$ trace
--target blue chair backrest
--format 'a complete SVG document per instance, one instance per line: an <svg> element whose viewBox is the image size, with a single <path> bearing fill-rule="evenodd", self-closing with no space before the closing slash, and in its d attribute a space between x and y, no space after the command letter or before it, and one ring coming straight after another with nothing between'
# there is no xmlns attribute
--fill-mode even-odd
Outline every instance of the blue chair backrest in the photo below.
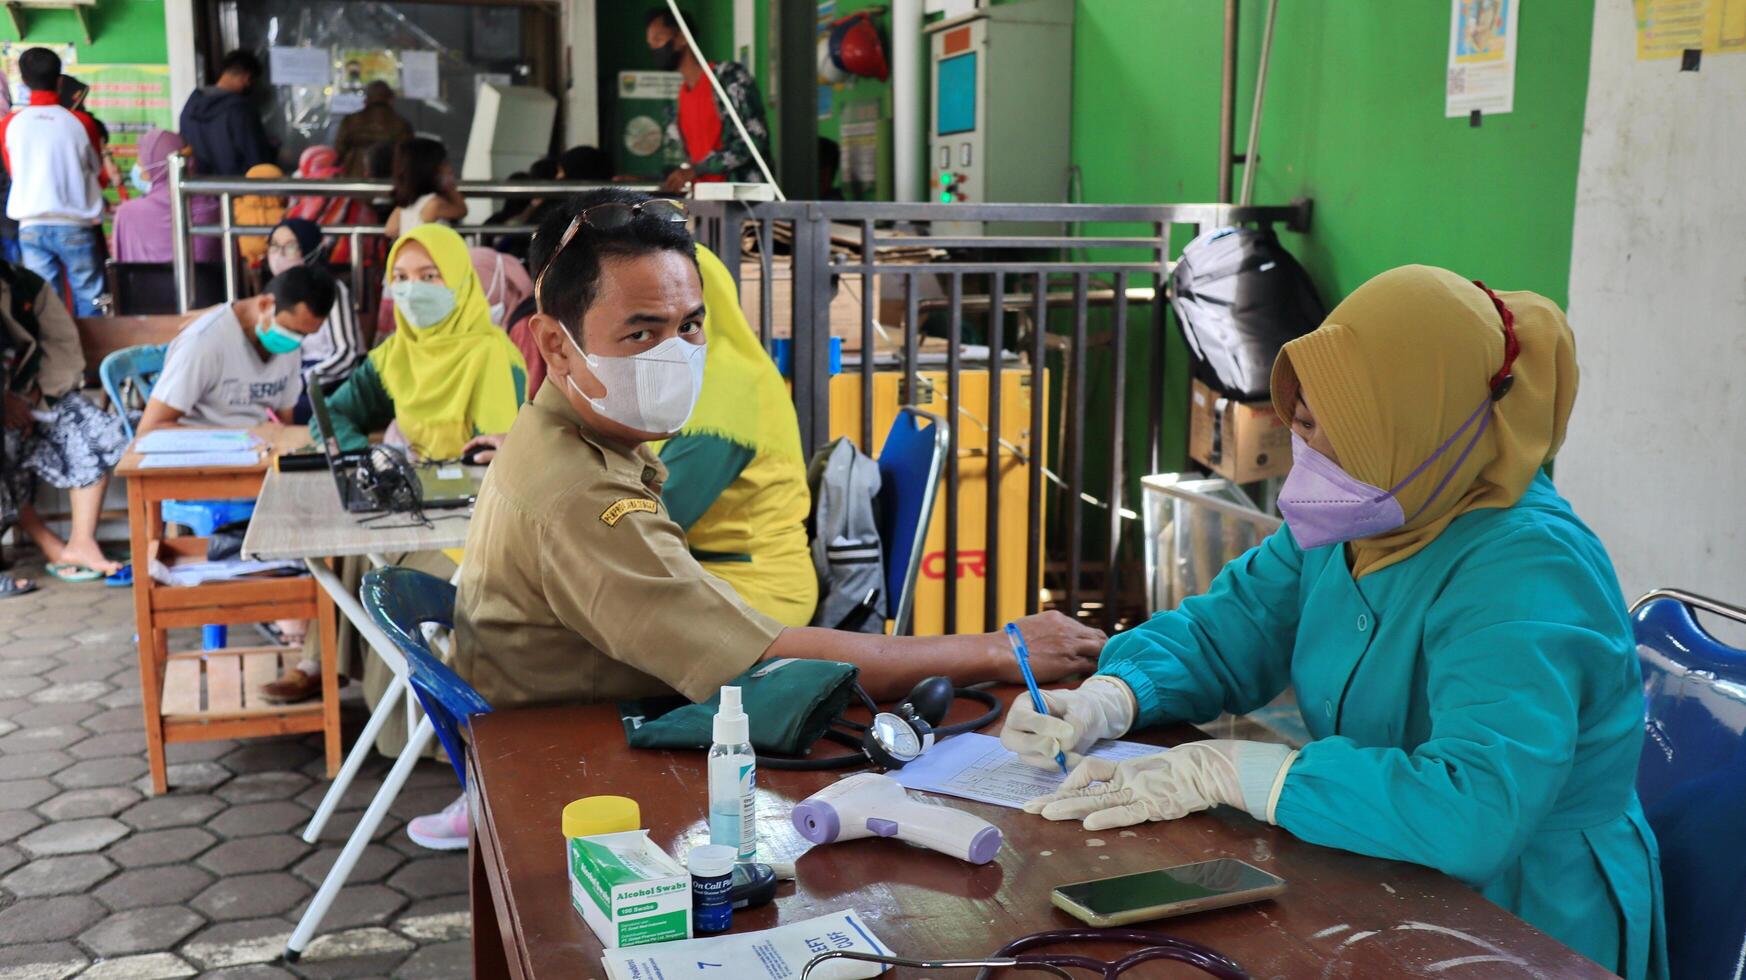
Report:
<svg viewBox="0 0 1746 980"><path fill-rule="evenodd" d="M130 381L143 399L149 399L153 387L162 370L168 344L134 346L115 351L105 357L98 368L100 381L111 403L122 417L129 440L133 437L136 418L125 410L122 395L123 384Z"/></svg>
<svg viewBox="0 0 1746 980"><path fill-rule="evenodd" d="M1657 592L1639 601L1632 615L1646 698L1646 737L1637 780L1638 791L1661 852L1672 980L1739 977L1739 964L1746 961L1746 817L1746 651L1719 642L1694 619L1693 605L1746 623L1746 611L1678 592Z"/></svg>
<svg viewBox="0 0 1746 980"><path fill-rule="evenodd" d="M388 565L365 573L361 587L361 601L374 623L393 641L408 662L408 681L426 712L464 788L466 779L461 730L469 725L471 716L492 712L489 703L439 659L430 648L422 627L430 622L452 630L456 590L448 582L417 570Z"/></svg>
<svg viewBox="0 0 1746 980"><path fill-rule="evenodd" d="M907 406L899 411L876 460L882 482L876 506L879 531L884 553L887 606L897 635L909 634L913 625L914 593L949 439L946 423L939 416Z"/></svg>

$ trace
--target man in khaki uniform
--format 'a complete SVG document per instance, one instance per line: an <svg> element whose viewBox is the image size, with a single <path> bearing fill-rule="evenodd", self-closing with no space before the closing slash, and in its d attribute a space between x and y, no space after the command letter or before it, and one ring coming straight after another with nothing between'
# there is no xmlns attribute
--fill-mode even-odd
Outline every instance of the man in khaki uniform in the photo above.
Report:
<svg viewBox="0 0 1746 980"><path fill-rule="evenodd" d="M1021 679L1004 636L895 637L785 626L752 609L690 557L682 530L666 515L659 490L665 469L645 444L675 433L688 419L701 385L704 347L702 287L682 205L621 190L601 190L573 199L546 220L534 241L540 308L531 323L549 376L501 442L475 505L459 587L453 665L495 707L550 701L594 702L677 692L700 702L761 659L826 659L856 664L863 686L876 698L898 697L926 677L943 673L961 684ZM1105 635L1053 611L1021 620L1040 682L1092 670ZM426 846L465 847L467 820L464 799L441 814L416 819L408 832Z"/></svg>
<svg viewBox="0 0 1746 980"><path fill-rule="evenodd" d="M489 469L474 511L459 586L455 667L494 706L549 701L608 701L676 692L701 702L760 658L785 627L745 605L727 584L707 573L689 554L682 529L667 517L659 492L666 470L647 446L624 447L592 431L564 396L560 383L545 385L518 418Z"/></svg>

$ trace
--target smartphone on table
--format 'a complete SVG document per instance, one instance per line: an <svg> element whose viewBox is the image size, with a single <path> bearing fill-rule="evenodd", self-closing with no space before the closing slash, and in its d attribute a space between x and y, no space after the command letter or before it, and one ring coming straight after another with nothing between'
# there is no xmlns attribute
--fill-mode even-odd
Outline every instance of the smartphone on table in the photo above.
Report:
<svg viewBox="0 0 1746 980"><path fill-rule="evenodd" d="M1052 892L1053 905L1095 927L1111 927L1201 911L1228 907L1272 898L1285 892L1286 881L1241 861L1227 858L1058 886Z"/></svg>

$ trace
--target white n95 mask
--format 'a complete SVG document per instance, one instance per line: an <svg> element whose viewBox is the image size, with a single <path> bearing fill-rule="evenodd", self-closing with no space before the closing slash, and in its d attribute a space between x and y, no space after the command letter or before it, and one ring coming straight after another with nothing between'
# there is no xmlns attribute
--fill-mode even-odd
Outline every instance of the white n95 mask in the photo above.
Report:
<svg viewBox="0 0 1746 980"><path fill-rule="evenodd" d="M699 398L703 381L706 346L675 336L642 353L625 357L594 356L582 350L567 329L564 335L606 390L604 398L591 398L567 375L566 381L597 413L639 432L676 433L689 418Z"/></svg>

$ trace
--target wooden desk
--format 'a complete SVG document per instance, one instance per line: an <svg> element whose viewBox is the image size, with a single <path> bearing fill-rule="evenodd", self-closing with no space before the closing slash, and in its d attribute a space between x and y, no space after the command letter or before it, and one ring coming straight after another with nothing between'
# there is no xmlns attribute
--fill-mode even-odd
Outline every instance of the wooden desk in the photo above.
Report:
<svg viewBox="0 0 1746 980"><path fill-rule="evenodd" d="M274 455L308 443L306 428L266 425L254 431L268 446L255 466L200 469L142 468L143 456L129 448L115 471L127 484L134 579L133 591L149 763L154 793L167 790L165 744L323 731L330 776L341 764L334 610L326 595L307 577L244 579L182 587L160 586L149 575L151 561L205 560L206 537L165 537L160 504L165 500L255 499ZM254 623L284 618L312 618L318 621L322 666L322 699L290 705L273 706L257 699L258 688L301 660L300 647L232 647L220 652L169 652L167 630L209 624Z"/></svg>
<svg viewBox="0 0 1746 980"><path fill-rule="evenodd" d="M812 847L788 823L792 805L848 772L806 773L765 769L758 774L759 856L765 860L796 860L798 883L782 885L775 904L735 915L735 931L762 929L839 910L858 909L880 940L903 956L985 956L1017 936L1080 924L1051 906L1049 892L1057 884L1223 857L1239 858L1288 879L1289 892L1277 901L1150 924L1155 927L1214 947L1238 961L1255 977L1441 977L1449 980L1525 976L1604 978L1611 974L1452 879L1417 865L1367 858L1311 845L1226 807L1175 821L1089 835L1076 823L1053 823L1015 810L929 796L999 825L1007 842L993 863L979 867L893 840L873 839ZM630 750L615 708L599 705L514 710L474 718L468 757L474 840L472 851L475 977L604 977L599 942L570 904L559 823L562 805L578 797L620 794L638 800L651 838L681 860L689 845L707 841L705 753ZM1140 738L1173 745L1202 737L1186 725ZM961 700L953 718L972 714ZM995 692L1007 703L1019 689Z"/></svg>

